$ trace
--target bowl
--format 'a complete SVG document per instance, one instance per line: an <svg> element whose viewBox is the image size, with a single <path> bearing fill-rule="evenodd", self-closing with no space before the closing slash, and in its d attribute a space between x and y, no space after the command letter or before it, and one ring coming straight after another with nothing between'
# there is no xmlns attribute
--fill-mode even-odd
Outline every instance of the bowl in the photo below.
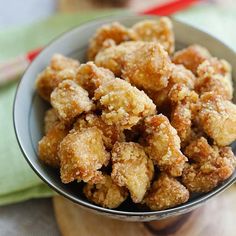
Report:
<svg viewBox="0 0 236 236"><path fill-rule="evenodd" d="M195 195L186 203L170 209L158 211L152 211L138 208L129 200L124 203L117 209L107 209L91 203L83 196L81 189L81 184L73 183L64 185L60 180L59 172L40 162L37 155L37 144L43 135L43 123L44 113L49 106L37 95L35 88L35 81L36 75L44 69L49 62L51 57L55 53L60 53L77 59L81 62L85 62L88 40L101 25L115 21L118 21L127 26L130 26L139 21L152 18L154 19L158 18L154 16L122 15L118 15L109 17L102 18L86 23L63 34L47 46L32 63L26 71L20 82L15 96L14 107L14 113L13 115L15 131L19 145L26 160L31 167L40 178L58 193L85 208L91 211L114 218L129 221L150 221L163 219L172 216L186 213L198 207L205 202L220 193L236 181L236 172L228 179L209 193ZM180 49L194 43L200 44L208 48L212 55L228 60L232 64L232 68L236 68L236 56L234 51L225 45L219 40L200 30L184 23L172 19L176 38L176 48ZM236 146L233 144L233 151L236 152ZM236 78L235 70L232 77Z"/></svg>

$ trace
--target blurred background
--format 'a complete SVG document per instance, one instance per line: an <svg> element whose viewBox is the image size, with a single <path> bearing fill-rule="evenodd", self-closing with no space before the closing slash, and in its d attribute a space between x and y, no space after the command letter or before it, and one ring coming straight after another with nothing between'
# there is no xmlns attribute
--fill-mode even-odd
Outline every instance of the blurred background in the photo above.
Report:
<svg viewBox="0 0 236 236"><path fill-rule="evenodd" d="M70 23L67 27L58 27L58 31L53 28L58 18L50 20L51 26L46 27L47 33L45 37L41 26L39 34L36 27L33 31L28 32L29 37L27 42L32 39L36 42L29 45L23 43L27 30L25 27L21 34L21 27L37 22L40 22L54 15L67 15L85 13L89 11L94 11L114 9L129 9L133 11L141 12L165 4L176 1L177 0L6 0L0 0L0 61L26 53L29 50L45 45L49 40L68 28L75 24ZM15 193L11 188L7 194L1 190L9 183L4 182L4 178L7 179L6 174L0 173L0 199L5 199L11 196L11 204L5 202L1 200L0 205L5 205L0 207L0 236L29 235L39 236L44 235L61 235L58 225L56 221L53 207L52 198L43 198L40 192L33 196L25 194L21 199L16 197L19 192L25 190L18 188ZM179 10L178 18L196 25L205 29L218 36L228 44L235 45L236 35L232 28L232 22L236 24L236 11L231 10L236 8L236 0L196 0L196 5L190 5L190 9ZM28 172L35 176L32 171L26 164L22 157L14 156L15 157L8 156L7 148L2 146L0 141L0 161L2 165L4 160L9 162L10 158L21 158ZM5 93L12 101L16 84L13 84L0 89L0 103L1 101L1 93ZM9 140L14 143L13 148L18 149L15 139L13 127L9 135ZM18 35L21 43L18 45L17 38L11 39L12 35ZM33 182L32 187L42 183L38 179ZM12 123L11 118L5 118L9 120L9 127L12 127ZM9 108L9 117L11 117L11 108ZM16 164L17 168L21 168L21 164ZM203 11L205 5L207 10ZM4 125L0 123L0 128ZM52 30L52 34L48 33ZM3 155L7 155L5 159ZM30 198L38 198L33 200ZM21 200L31 199L26 201Z"/></svg>
<svg viewBox="0 0 236 236"><path fill-rule="evenodd" d="M128 8L133 10L138 11L150 8L154 6L160 5L164 3L172 2L175 0L7 0L0 0L0 30L9 27L22 25L45 18L49 16L58 12L68 13L73 12L83 12L86 10L102 9L117 8ZM236 0L202 0L202 3L216 4L222 7L227 7L236 6Z"/></svg>

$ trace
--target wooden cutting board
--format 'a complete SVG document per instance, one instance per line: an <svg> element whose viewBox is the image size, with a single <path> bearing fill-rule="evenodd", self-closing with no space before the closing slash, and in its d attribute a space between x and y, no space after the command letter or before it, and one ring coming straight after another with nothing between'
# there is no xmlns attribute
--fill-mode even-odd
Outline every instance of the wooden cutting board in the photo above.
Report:
<svg viewBox="0 0 236 236"><path fill-rule="evenodd" d="M166 235L181 236L187 235L196 236L236 236L236 184L220 195L207 202L204 206L190 213L180 216L171 218L167 220L158 221L147 223L139 223L127 222L115 220L98 215L92 213L80 208L79 206L60 196L54 197L53 201L56 218L61 232L63 236L144 236L162 236Z"/></svg>

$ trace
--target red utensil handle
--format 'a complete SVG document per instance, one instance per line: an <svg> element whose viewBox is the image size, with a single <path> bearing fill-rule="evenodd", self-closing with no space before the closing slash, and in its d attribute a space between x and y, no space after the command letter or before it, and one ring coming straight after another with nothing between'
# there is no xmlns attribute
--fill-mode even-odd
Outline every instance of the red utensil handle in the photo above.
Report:
<svg viewBox="0 0 236 236"><path fill-rule="evenodd" d="M150 8L140 13L142 14L155 15L166 16L170 15L186 8L200 1L201 0L175 0L177 1L170 2L156 7Z"/></svg>
<svg viewBox="0 0 236 236"><path fill-rule="evenodd" d="M19 56L13 59L8 60L7 62L1 63L0 64L0 84L2 84L8 81L10 81L16 78L16 77L24 72L26 68L35 58L41 52L42 48L32 50L24 55ZM156 15L164 16L170 15L186 8L195 3L199 2L201 0L176 0L172 2L171 2L155 7L150 8L141 12L139 14Z"/></svg>

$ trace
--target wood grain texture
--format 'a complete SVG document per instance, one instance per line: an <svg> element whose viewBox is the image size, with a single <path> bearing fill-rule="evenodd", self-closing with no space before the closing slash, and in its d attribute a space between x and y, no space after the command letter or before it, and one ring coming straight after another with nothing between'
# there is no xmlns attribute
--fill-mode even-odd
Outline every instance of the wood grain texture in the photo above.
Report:
<svg viewBox="0 0 236 236"><path fill-rule="evenodd" d="M63 236L111 236L142 236L162 236L166 235L181 236L185 235L198 236L207 236L211 235L218 236L232 236L236 235L236 225L235 221L236 217L236 185L234 185L223 193L205 204L204 206L190 213L177 217L173 217L169 219L165 220L146 223L138 223L118 221L94 214L81 208L77 205L60 196L54 197L54 208L57 221L60 229Z"/></svg>

